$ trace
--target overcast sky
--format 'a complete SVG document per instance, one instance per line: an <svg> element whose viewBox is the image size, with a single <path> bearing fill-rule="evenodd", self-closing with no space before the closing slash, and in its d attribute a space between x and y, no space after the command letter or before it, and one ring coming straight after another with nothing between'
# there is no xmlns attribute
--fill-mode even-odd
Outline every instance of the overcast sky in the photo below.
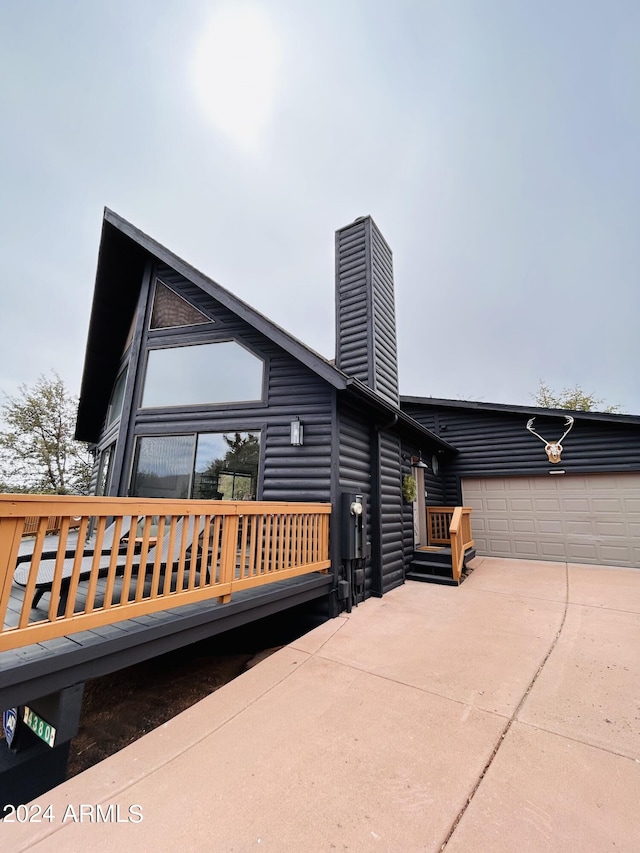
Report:
<svg viewBox="0 0 640 853"><path fill-rule="evenodd" d="M394 251L401 393L530 405L540 378L558 390L576 384L630 413L640 413L640 2L634 0L235 0L0 0L0 391L10 394L54 367L74 394L79 391L104 205L108 206L328 358L334 355L334 232L360 215L371 214Z"/></svg>

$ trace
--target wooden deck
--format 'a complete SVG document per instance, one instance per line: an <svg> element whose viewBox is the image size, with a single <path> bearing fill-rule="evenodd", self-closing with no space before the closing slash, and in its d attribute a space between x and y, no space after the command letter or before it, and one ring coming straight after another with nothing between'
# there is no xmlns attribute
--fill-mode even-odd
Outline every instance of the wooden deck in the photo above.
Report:
<svg viewBox="0 0 640 853"><path fill-rule="evenodd" d="M0 710L101 675L327 595L335 582L328 568L328 505L288 504L228 506L186 502L160 508L125 499L68 499L68 512L98 521L98 542L102 541L107 516L134 515L143 519L142 557L127 546L124 559L114 547L104 574L94 571L81 574L86 561L78 547L72 577L64 579L64 557L76 548L73 533L59 542L45 535L45 521L30 547L21 537L21 518L35 513L21 498L17 502L0 497L0 546L0 555L6 558L0 569L1 638L6 644L0 654ZM173 513L164 520L171 559L160 553L151 561L149 518L151 511ZM41 580L43 561L36 558L51 550L55 542L59 550L58 558L48 561L54 566L52 583L35 607L30 606L36 584ZM35 552L26 585L18 586L12 579L17 555L24 557L31 546ZM178 535L175 518L194 531L190 551L199 542L197 571L188 579L191 557L185 558L188 537ZM205 545L216 529L221 548ZM71 585L68 602L60 590L65 582ZM135 558L143 568L132 574L130 567ZM119 572L112 571L116 557L124 562ZM44 504L40 515L52 514ZM84 541L82 524L78 540Z"/></svg>
<svg viewBox="0 0 640 853"><path fill-rule="evenodd" d="M26 703L35 697L48 694L73 684L103 675L282 611L327 595L333 584L332 574L314 573L237 593L229 603L221 604L215 600L197 603L136 618L0 653L0 709Z"/></svg>

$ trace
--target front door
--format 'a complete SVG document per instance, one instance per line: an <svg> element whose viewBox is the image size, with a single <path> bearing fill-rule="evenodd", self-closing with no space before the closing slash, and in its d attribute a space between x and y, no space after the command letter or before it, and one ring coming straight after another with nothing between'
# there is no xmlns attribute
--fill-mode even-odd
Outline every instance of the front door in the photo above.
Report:
<svg viewBox="0 0 640 853"><path fill-rule="evenodd" d="M416 480L417 494L413 506L414 534L414 549L419 546L428 544L428 539L426 517L426 501L424 468L417 468L412 468L412 473Z"/></svg>

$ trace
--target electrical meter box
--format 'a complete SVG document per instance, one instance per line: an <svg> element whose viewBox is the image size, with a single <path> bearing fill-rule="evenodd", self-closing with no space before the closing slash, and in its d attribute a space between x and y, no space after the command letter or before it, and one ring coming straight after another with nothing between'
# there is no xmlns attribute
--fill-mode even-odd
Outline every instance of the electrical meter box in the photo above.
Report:
<svg viewBox="0 0 640 853"><path fill-rule="evenodd" d="M353 560L364 559L366 555L366 516L364 496L361 494L344 492L341 496L341 558L345 560Z"/></svg>

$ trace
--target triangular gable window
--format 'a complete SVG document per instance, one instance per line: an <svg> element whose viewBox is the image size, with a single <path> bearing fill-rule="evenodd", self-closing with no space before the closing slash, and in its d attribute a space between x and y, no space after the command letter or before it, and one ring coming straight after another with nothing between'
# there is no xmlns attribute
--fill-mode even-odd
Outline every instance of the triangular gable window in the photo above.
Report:
<svg viewBox="0 0 640 853"><path fill-rule="evenodd" d="M156 280L155 294L150 324L150 329L157 329L179 327L211 323L215 322L188 302L173 290L159 280Z"/></svg>

